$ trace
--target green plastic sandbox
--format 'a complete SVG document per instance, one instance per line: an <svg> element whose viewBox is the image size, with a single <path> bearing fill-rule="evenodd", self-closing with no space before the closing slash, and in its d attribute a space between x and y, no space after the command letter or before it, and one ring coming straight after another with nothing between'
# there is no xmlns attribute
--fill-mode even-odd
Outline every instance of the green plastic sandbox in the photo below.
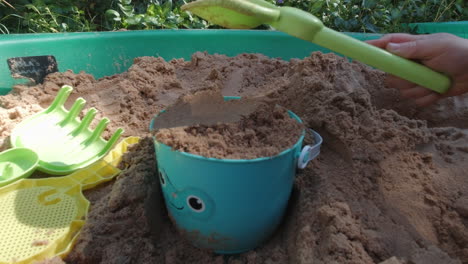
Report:
<svg viewBox="0 0 468 264"><path fill-rule="evenodd" d="M413 23L408 25L415 30L419 34L445 33L453 34L463 38L468 38L468 21L459 21L455 22L439 22L417 23Z"/></svg>
<svg viewBox="0 0 468 264"><path fill-rule="evenodd" d="M96 79L126 71L132 64L134 58L142 56L159 56L167 60L178 58L189 60L192 54L198 51L233 56L243 53L260 53L273 58L280 58L286 60L293 58L305 58L315 51L330 52L332 51L306 41L295 38L281 32L275 31L245 30L149 30L145 31L130 31L108 32L37 34L26 34L0 35L0 96L8 93L14 84L25 82L24 79L12 79L7 62L7 58L31 56L52 55L56 58L60 73L69 69L77 73L81 71L92 74ZM352 37L362 40L378 38L379 34L346 33Z"/></svg>

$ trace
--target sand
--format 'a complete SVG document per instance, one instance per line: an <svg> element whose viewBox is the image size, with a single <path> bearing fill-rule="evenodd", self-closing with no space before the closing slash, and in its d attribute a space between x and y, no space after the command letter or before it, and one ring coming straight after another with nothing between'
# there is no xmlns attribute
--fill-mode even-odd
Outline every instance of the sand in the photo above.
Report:
<svg viewBox="0 0 468 264"><path fill-rule="evenodd" d="M275 156L295 145L305 131L303 124L291 117L285 108L270 103L268 99L242 98L238 100L224 101L219 90L212 91L208 90L185 96L164 112L154 119L155 128L152 132L155 136L156 140L169 146L175 150L211 158L224 159L252 159Z"/></svg>
<svg viewBox="0 0 468 264"><path fill-rule="evenodd" d="M157 119L154 120L152 130L155 132L160 129L167 128L184 127L198 125L210 126L213 125L240 122L242 118L251 114L262 105L275 107L267 102L262 102L261 98L234 97L235 100L229 100L224 98L220 89L205 89L194 91L193 93L182 96L173 104L157 115Z"/></svg>
<svg viewBox="0 0 468 264"><path fill-rule="evenodd" d="M74 98L81 96L112 120L106 135L118 127L124 127L127 135L148 136L148 126L152 116L176 101L179 96L201 89L221 89L225 96L264 96L299 115L307 126L322 134L324 142L320 156L298 173L286 217L274 236L256 249L239 255L223 256L194 248L180 236L167 216L159 191L151 140L146 138L131 152L126 169L116 180L85 193L92 203L88 220L73 251L64 261L71 263L348 263L468 263L468 172L467 98L463 97L446 99L435 106L423 109L413 108L410 103L399 99L397 91L384 87L384 74L357 63L351 63L332 54L315 53L303 60L284 61L253 54L245 54L234 57L196 53L190 61L176 60L166 62L160 58L138 58L128 72L98 80L84 73L55 73L48 76L44 85L33 87L18 87L9 95L0 97L0 136L4 142L14 125L30 114L48 105L61 85L67 84L75 86Z"/></svg>

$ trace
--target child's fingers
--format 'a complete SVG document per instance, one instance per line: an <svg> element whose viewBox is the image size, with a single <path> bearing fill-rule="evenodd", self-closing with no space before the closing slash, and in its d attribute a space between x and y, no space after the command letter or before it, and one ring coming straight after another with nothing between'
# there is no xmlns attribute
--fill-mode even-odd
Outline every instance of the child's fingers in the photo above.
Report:
<svg viewBox="0 0 468 264"><path fill-rule="evenodd" d="M365 42L371 45L378 47L382 49L386 49L385 48L388 43L387 41L381 38L381 39L368 40L366 41Z"/></svg>
<svg viewBox="0 0 468 264"><path fill-rule="evenodd" d="M420 39L416 40L402 43L397 43L391 42L385 47L388 51L399 56L410 59L430 59L434 57L436 51L437 51L434 47L434 43L429 41L425 41L424 39Z"/></svg>
<svg viewBox="0 0 468 264"><path fill-rule="evenodd" d="M416 105L422 107L427 106L432 104L444 96L436 93L431 90L424 87L418 86L413 83L397 77L392 75L388 75L386 82L389 87L399 89L402 97L407 98L412 98Z"/></svg>
<svg viewBox="0 0 468 264"><path fill-rule="evenodd" d="M462 80L465 78L461 78L455 81L456 80L451 80L455 83L454 84L449 90L446 94L442 95L445 97L462 95L463 94L468 93L468 76L467 74L466 80Z"/></svg>
<svg viewBox="0 0 468 264"><path fill-rule="evenodd" d="M383 39L389 43L402 43L424 39L426 35L414 35L403 33L392 33L394 34L389 34L385 35L382 39Z"/></svg>
<svg viewBox="0 0 468 264"><path fill-rule="evenodd" d="M388 44L391 43L402 43L406 42L413 41L424 38L424 35L414 35L402 33L395 33L391 34L388 34L379 39L365 41L368 43L372 45L376 46L380 48L385 49Z"/></svg>
<svg viewBox="0 0 468 264"><path fill-rule="evenodd" d="M401 90L400 91L402 97L407 98L412 98L416 99L424 97L429 95L433 93L433 91L423 87L419 86L415 86L409 89Z"/></svg>
<svg viewBox="0 0 468 264"><path fill-rule="evenodd" d="M387 80L386 78L386 83L388 87L394 88L398 89L403 90L409 89L417 85L411 82L400 78L393 75L388 75Z"/></svg>
<svg viewBox="0 0 468 264"><path fill-rule="evenodd" d="M431 93L425 96L418 98L414 100L415 104L421 107L429 106L437 101L441 98L441 95L434 92L431 92Z"/></svg>

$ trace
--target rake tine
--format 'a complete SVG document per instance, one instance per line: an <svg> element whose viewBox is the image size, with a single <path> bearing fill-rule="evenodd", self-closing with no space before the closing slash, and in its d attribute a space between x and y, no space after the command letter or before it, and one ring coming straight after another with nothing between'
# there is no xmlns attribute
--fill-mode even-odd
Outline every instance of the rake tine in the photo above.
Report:
<svg viewBox="0 0 468 264"><path fill-rule="evenodd" d="M57 95L51 105L47 108L45 112L48 113L58 109L58 108L62 107L68 98L73 89L71 86L65 85L59 90L59 91Z"/></svg>
<svg viewBox="0 0 468 264"><path fill-rule="evenodd" d="M124 129L120 128L118 128L114 133L106 144L103 150L104 153L113 146L118 140L123 133L124 131ZM102 154L104 154L103 153L99 153Z"/></svg>
<svg viewBox="0 0 468 264"><path fill-rule="evenodd" d="M72 133L73 136L75 136L82 132L84 129L88 128L90 124L94 118L97 112L98 111L94 108L90 108L88 112L86 114L81 123Z"/></svg>
<svg viewBox="0 0 468 264"><path fill-rule="evenodd" d="M89 144L93 142L100 137L103 132L107 126L110 122L111 121L107 118L103 118L98 124L96 128L89 139L85 142L85 144Z"/></svg>
<svg viewBox="0 0 468 264"><path fill-rule="evenodd" d="M65 125L74 120L76 120L75 119L81 111L86 103L86 101L82 98L78 98L73 105L70 110L65 119L59 124L64 125Z"/></svg>

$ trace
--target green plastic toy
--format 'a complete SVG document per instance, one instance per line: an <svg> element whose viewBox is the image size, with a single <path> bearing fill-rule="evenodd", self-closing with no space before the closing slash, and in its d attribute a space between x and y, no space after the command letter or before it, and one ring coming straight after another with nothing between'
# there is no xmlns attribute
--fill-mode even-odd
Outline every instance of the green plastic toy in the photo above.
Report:
<svg viewBox="0 0 468 264"><path fill-rule="evenodd" d="M30 176L33 172L38 163L39 159L37 154L33 151L29 149L25 148L13 148L0 153L0 187L1 187L19 179L24 178Z"/></svg>
<svg viewBox="0 0 468 264"><path fill-rule="evenodd" d="M440 93L444 93L449 89L451 81L447 76L432 70L422 65L390 53L386 51L338 32L324 26L319 19L311 14L296 8L288 7L279 7L262 0L200 0L182 5L182 10L189 11L211 22L227 28L244 29L254 28L264 24L268 24L280 31L296 37L319 45L384 71Z"/></svg>
<svg viewBox="0 0 468 264"><path fill-rule="evenodd" d="M50 106L46 109L26 119L14 128L10 136L10 140L13 150L6 151L0 155L5 155L5 159L10 163L14 162L12 154L8 154L8 151L15 152L17 148L26 148L36 153L39 159L37 163L37 169L44 172L54 175L63 175L68 174L85 167L104 157L123 133L123 129L118 128L108 141L104 140L101 136L110 120L104 117L97 125L93 132L89 127L97 112L94 107L89 110L81 121L77 118L85 103L84 98L78 98L68 112L63 105L74 88L67 86L63 86ZM2 176L3 178L16 179L23 177L33 171L25 170L12 170L7 168L6 174L3 168L4 174L8 177ZM33 159L31 154L31 165ZM2 165L5 167L9 165Z"/></svg>

